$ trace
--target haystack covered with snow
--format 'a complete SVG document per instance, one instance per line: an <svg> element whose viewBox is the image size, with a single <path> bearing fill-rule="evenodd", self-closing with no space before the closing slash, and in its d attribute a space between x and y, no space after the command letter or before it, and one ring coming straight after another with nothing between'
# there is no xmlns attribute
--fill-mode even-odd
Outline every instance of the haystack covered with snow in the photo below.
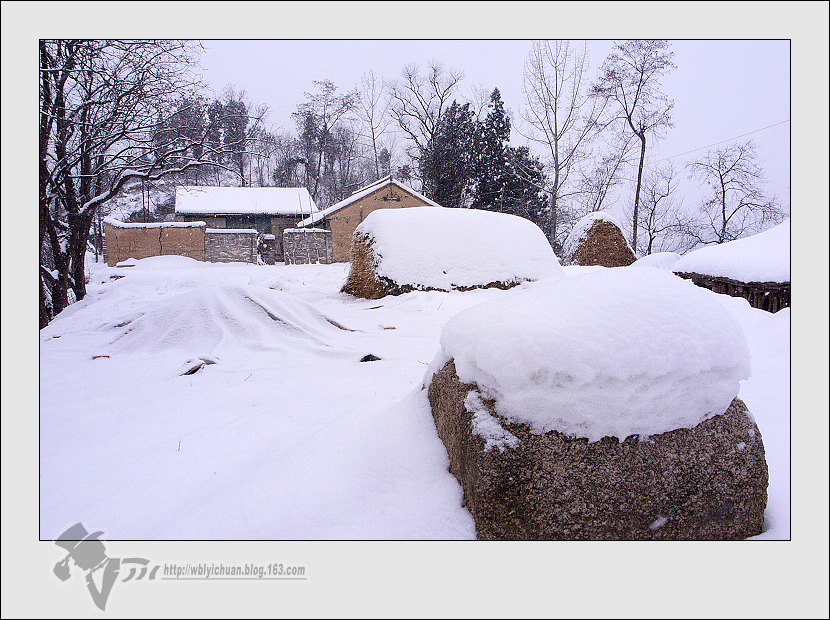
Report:
<svg viewBox="0 0 830 620"><path fill-rule="evenodd" d="M632 264L636 258L622 231L622 225L614 216L606 212L594 212L585 216L577 222L563 245L563 263L567 265L592 266L597 265L608 267L626 266Z"/></svg>
<svg viewBox="0 0 830 620"><path fill-rule="evenodd" d="M767 471L760 434L737 396L740 382L750 376L748 348L741 328L712 294L658 269L600 271L536 285L459 313L443 327L440 351L428 375L429 395L438 432L448 450L452 470L462 485L481 538L619 539L661 538L714 539L742 538L760 533L766 499Z"/></svg>
<svg viewBox="0 0 830 620"><path fill-rule="evenodd" d="M708 246L688 253L675 263L672 270L682 277L690 279L696 284L719 293L746 298L752 306L774 312L789 306L790 290L790 220L788 219L779 225L759 234L718 245Z"/></svg>
<svg viewBox="0 0 830 620"><path fill-rule="evenodd" d="M537 226L526 219L506 214L470 209L448 209L437 207L415 207L407 209L379 210L371 213L354 232L351 270L342 291L361 297L373 299L414 290L465 290L490 287L509 288L522 282L562 276L563 271L545 236Z"/></svg>

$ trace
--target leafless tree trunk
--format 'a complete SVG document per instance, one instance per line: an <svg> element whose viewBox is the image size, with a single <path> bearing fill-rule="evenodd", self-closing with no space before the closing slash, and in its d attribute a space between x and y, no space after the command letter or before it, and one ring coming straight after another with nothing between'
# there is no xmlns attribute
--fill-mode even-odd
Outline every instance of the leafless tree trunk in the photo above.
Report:
<svg viewBox="0 0 830 620"><path fill-rule="evenodd" d="M550 217L548 235L552 246L556 242L558 212L561 208L561 201L572 194L566 190L572 172L584 155L587 142L597 129L603 101L590 97L583 82L587 65L585 44L578 50L572 49L570 41L535 41L524 66L524 88L526 111L523 118L530 127L527 137L544 146L547 152L548 190L550 197Z"/></svg>
<svg viewBox="0 0 830 620"><path fill-rule="evenodd" d="M655 252L671 252L684 253L697 244L696 239L686 234L692 223L692 216L682 209L682 201L676 195L678 180L676 170L670 165L665 167L656 169L644 176L642 191L642 197L638 214L639 219L638 228L642 234L638 236L641 247L633 248L638 255L649 255Z"/></svg>
<svg viewBox="0 0 830 620"><path fill-rule="evenodd" d="M701 158L691 162L687 166L691 177L699 179L708 185L711 194L700 203L702 222L695 233L701 243L724 243L749 234L754 234L782 221L788 212L775 198L767 199L761 187L764 180L763 172L757 161L757 153L752 140L743 143L727 145L708 152Z"/></svg>
<svg viewBox="0 0 830 620"><path fill-rule="evenodd" d="M454 93L463 76L462 72L452 71L447 72L439 63L431 63L426 74L422 76L417 66L409 64L403 68L401 79L390 86L390 115L411 142L408 152L410 159L417 164L435 135L439 119L451 102Z"/></svg>
<svg viewBox="0 0 830 620"><path fill-rule="evenodd" d="M617 110L613 120L622 122L640 143L640 151L633 207L633 245L637 246L637 226L644 164L648 137L658 137L661 130L672 126L671 113L674 103L660 91L660 80L674 65L671 59L674 54L668 51L668 42L659 40L629 40L616 42L612 52L602 65L599 78L592 90L593 94L605 101L612 102Z"/></svg>
<svg viewBox="0 0 830 620"><path fill-rule="evenodd" d="M364 135L368 142L372 151L376 178L380 178L379 143L387 128L390 121L389 114L390 100L387 98L383 82L371 71L362 76L357 113L363 127Z"/></svg>
<svg viewBox="0 0 830 620"><path fill-rule="evenodd" d="M306 102L298 106L298 111L294 114L295 118L302 120L310 116L313 120L317 129L317 160L315 166L315 177L311 192L312 196L316 202L318 197L324 162L333 133L337 124L345 115L353 110L356 104L357 94L353 92L342 95L336 95L337 86L329 80L313 81L317 91L313 93L305 93Z"/></svg>
<svg viewBox="0 0 830 620"><path fill-rule="evenodd" d="M41 325L73 301L85 296L84 259L94 214L132 180L152 181L215 162L193 155L193 145L198 142L201 154L208 151L204 135L194 140L169 129L168 120L175 111L174 100L193 93L199 84L188 71L195 61L196 46L188 41L48 40L40 42L40 189L41 249L47 237L57 277L44 277L41 309L49 300L48 317L41 317Z"/></svg>

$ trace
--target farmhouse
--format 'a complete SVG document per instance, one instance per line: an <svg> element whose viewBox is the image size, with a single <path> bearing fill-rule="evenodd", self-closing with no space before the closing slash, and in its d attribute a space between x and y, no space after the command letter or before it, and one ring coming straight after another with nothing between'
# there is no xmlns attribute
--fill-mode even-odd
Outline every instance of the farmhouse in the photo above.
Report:
<svg viewBox="0 0 830 620"><path fill-rule="evenodd" d="M333 260L337 262L349 262L353 234L358 225L372 212L379 209L433 206L440 207L436 203L389 175L356 191L345 199L302 220L297 226L304 227L313 226L330 230L332 234L332 250Z"/></svg>
<svg viewBox="0 0 830 620"><path fill-rule="evenodd" d="M306 188L211 187L183 186L176 189L175 202L175 220L179 222L202 221L210 229L255 229L261 235L274 235L276 242L276 260L283 261L282 232L287 228L293 228L300 219L320 212Z"/></svg>

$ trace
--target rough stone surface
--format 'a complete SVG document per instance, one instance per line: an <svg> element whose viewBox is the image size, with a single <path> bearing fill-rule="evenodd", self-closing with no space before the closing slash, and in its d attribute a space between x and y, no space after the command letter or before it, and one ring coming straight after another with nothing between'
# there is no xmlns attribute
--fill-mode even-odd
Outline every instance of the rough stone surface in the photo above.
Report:
<svg viewBox="0 0 830 620"><path fill-rule="evenodd" d="M579 243L574 251L572 256L564 257L566 263L571 265L616 267L631 265L636 259L623 234L615 224L606 220L596 220L586 234L585 240Z"/></svg>
<svg viewBox="0 0 830 620"><path fill-rule="evenodd" d="M644 442L634 435L621 442L611 436L590 444L586 439L571 439L555 431L534 436L525 425L499 422L521 442L514 448L493 448L485 452L485 440L472 432L472 415L465 407L465 398L476 386L459 382L452 359L433 378L427 390L436 426L449 455L451 471L462 485L466 504L475 520L478 539L635 540L651 539L718 540L743 539L761 533L767 498L768 474L762 439L743 402L736 398L724 414L705 421L692 429L680 429L653 436ZM485 403L492 415L492 403Z"/></svg>
<svg viewBox="0 0 830 620"><path fill-rule="evenodd" d="M724 277L718 277L695 273L675 272L676 275L685 279L689 279L698 286L709 289L716 293L745 298L754 307L774 313L790 306L790 283L762 282L742 282Z"/></svg>
<svg viewBox="0 0 830 620"><path fill-rule="evenodd" d="M240 262L257 263L257 232L241 230L230 232L232 229L216 230L206 229L204 249L206 259L210 262Z"/></svg>
<svg viewBox="0 0 830 620"><path fill-rule="evenodd" d="M302 264L315 263L328 264L332 263L332 233L327 230L308 230L297 232L301 229L290 229L283 232L283 243L285 264Z"/></svg>
<svg viewBox="0 0 830 620"><path fill-rule="evenodd" d="M378 275L376 271L376 263L371 240L367 235L360 233L355 233L352 247L351 264L349 275L341 291L359 297L369 299L379 299L387 295L399 295L416 290L437 290L429 287L417 286L409 284L399 284L386 277ZM455 287L455 290L471 290L475 288L499 288L505 290L522 283L518 280L509 282L492 282L485 285L472 287Z"/></svg>

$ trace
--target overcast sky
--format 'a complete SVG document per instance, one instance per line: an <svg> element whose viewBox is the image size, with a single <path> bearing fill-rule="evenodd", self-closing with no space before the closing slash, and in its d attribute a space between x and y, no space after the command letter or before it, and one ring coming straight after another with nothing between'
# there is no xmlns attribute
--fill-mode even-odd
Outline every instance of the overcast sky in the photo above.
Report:
<svg viewBox="0 0 830 620"><path fill-rule="evenodd" d="M475 87L499 88L506 106L516 119L524 107L522 86L524 62L531 46L530 40L330 41L207 40L202 61L205 79L218 94L228 83L245 90L253 104L266 103L270 109L269 124L294 131L291 114L304 99L304 92L313 90L312 80L331 79L343 92L358 86L362 74L371 70L387 79L395 79L404 65L412 62L424 67L431 60L439 60L445 67L464 71L460 97L471 97ZM675 100L674 122L665 139L647 152L652 162L669 156L679 168L689 159L706 151L687 152L740 136L754 139L768 182L766 189L789 205L790 41L770 40L719 41L683 40L671 42L676 68L664 80L664 92ZM588 41L591 80L613 44L609 40ZM681 187L687 206L694 206L698 199L694 186L685 181Z"/></svg>

